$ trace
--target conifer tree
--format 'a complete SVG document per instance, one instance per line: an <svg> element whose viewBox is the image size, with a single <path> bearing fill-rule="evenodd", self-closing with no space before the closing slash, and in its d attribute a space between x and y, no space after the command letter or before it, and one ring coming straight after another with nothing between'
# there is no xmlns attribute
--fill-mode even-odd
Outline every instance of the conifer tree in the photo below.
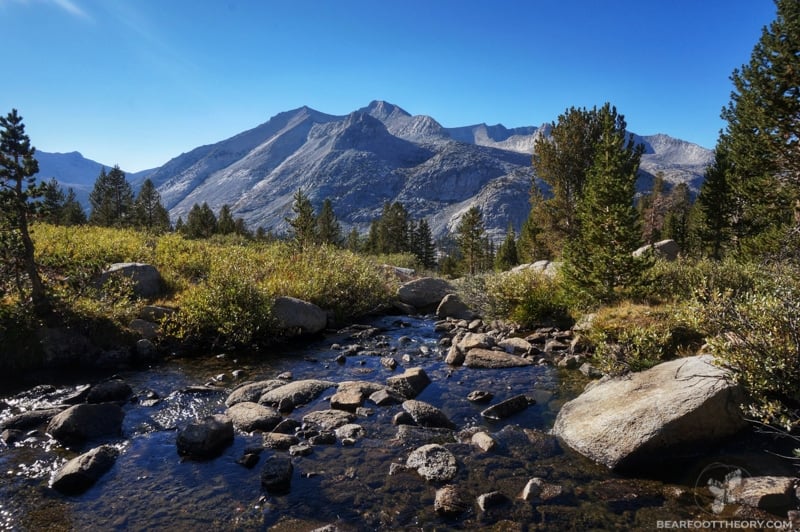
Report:
<svg viewBox="0 0 800 532"><path fill-rule="evenodd" d="M43 316L49 309L44 286L35 261L35 251L29 228L30 219L39 205L43 189L35 184L34 176L38 171L38 163L34 156L36 150L31 144L21 117L15 108L4 117L0 117L0 261L0 266L14 278L21 297L24 301L23 277L27 278L30 291L30 298L34 311Z"/></svg>
<svg viewBox="0 0 800 532"><path fill-rule="evenodd" d="M184 234L189 238L208 238L216 232L217 220L213 212L205 201L202 205L194 204L187 216L187 220L184 226Z"/></svg>
<svg viewBox="0 0 800 532"><path fill-rule="evenodd" d="M668 208L666 212L664 220L663 237L674 240L678 245L680 249L685 251L689 248L690 240L690 216L692 208L692 203L689 189L687 183L678 183L668 195Z"/></svg>
<svg viewBox="0 0 800 532"><path fill-rule="evenodd" d="M216 233L225 235L228 234L232 234L236 232L236 222L233 217L229 205L225 204L221 207L217 220Z"/></svg>
<svg viewBox="0 0 800 532"><path fill-rule="evenodd" d="M583 196L578 206L580 231L574 240L568 241L565 250L565 273L570 284L582 294L594 300L610 301L616 298L618 289L632 286L641 273L642 265L631 253L641 244L641 235L638 223L638 215L633 204L636 175L644 146L635 144L633 135L626 135L624 117L617 114L616 109L607 103L598 113L601 130L592 166L588 171Z"/></svg>
<svg viewBox="0 0 800 532"><path fill-rule="evenodd" d="M456 239L463 258L464 270L468 275L474 275L480 272L483 266L487 250L486 245L486 237L481 210L476 206L472 206L462 217L456 229Z"/></svg>
<svg viewBox="0 0 800 532"><path fill-rule="evenodd" d="M89 219L91 224L112 227L122 227L131 225L132 221L133 199L133 193L124 173L116 164L107 174L103 167L89 196L89 200L92 208Z"/></svg>
<svg viewBox="0 0 800 532"><path fill-rule="evenodd" d="M356 227L353 227L347 236L345 244L346 249L356 253L362 251L361 237Z"/></svg>
<svg viewBox="0 0 800 532"><path fill-rule="evenodd" d="M49 180L42 183L42 197L39 218L43 222L57 225L61 223L62 213L66 199L63 189L54 177Z"/></svg>
<svg viewBox="0 0 800 532"><path fill-rule="evenodd" d="M146 179L143 183L141 188L134 202L133 211L133 222L136 227L158 234L169 231L170 227L169 215L166 209L162 206L160 195L153 183L150 179Z"/></svg>
<svg viewBox="0 0 800 532"><path fill-rule="evenodd" d="M416 246L414 252L420 264L425 268L433 268L436 263L436 248L430 227L426 219L422 218L416 224L413 230L414 239Z"/></svg>
<svg viewBox="0 0 800 532"><path fill-rule="evenodd" d="M327 198L323 201L317 220L317 236L320 243L336 246L342 245L341 227L337 219L333 209L331 200Z"/></svg>
<svg viewBox="0 0 800 532"><path fill-rule="evenodd" d="M318 241L316 216L312 205L307 195L299 188L293 197L292 211L295 215L291 218L287 217L286 220L290 227L289 236L295 243L302 247L310 246L316 244Z"/></svg>
<svg viewBox="0 0 800 532"><path fill-rule="evenodd" d="M61 211L61 219L60 223L68 226L85 224L87 222L87 218L82 206L77 199L73 188L68 188L65 199Z"/></svg>
<svg viewBox="0 0 800 532"><path fill-rule="evenodd" d="M659 172L654 179L651 192L640 199L638 207L641 213L642 225L642 238L645 243L651 244L661 240L663 230L667 211L669 207L669 199L666 193L666 188L663 173Z"/></svg>
<svg viewBox="0 0 800 532"><path fill-rule="evenodd" d="M495 259L494 266L497 271L506 271L519 264L519 260L516 243L516 235L512 224L509 223L505 238L498 249Z"/></svg>

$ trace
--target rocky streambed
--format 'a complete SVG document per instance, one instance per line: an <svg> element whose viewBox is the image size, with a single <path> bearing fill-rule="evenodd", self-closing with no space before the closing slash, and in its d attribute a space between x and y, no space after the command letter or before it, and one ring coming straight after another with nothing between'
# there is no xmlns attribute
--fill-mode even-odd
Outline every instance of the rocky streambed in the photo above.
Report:
<svg viewBox="0 0 800 532"><path fill-rule="evenodd" d="M569 449L550 433L562 405L582 392L592 368L579 372L580 358L570 354L569 334L547 328L523 341L507 329L479 321L437 321L432 317L384 317L334 333L310 344L294 344L273 352L168 360L154 367L87 382L56 375L50 385L0 395L0 527L13 530L106 530L111 529L274 530L583 529L652 529L667 521L756 517L776 519L775 515L722 498L713 490L736 470L740 476L787 475L792 471L782 461L768 458L758 438L740 438L707 454L666 461L661 471L621 476Z"/></svg>

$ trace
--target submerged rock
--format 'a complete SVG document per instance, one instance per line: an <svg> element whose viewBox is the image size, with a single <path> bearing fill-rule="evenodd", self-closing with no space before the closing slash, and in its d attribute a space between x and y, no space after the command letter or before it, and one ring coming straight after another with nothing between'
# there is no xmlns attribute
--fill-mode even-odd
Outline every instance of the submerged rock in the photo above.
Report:
<svg viewBox="0 0 800 532"><path fill-rule="evenodd" d="M82 493L88 489L113 466L120 452L113 446L103 445L72 459L59 469L53 478L52 483L53 488L65 494L74 495Z"/></svg>
<svg viewBox="0 0 800 532"><path fill-rule="evenodd" d="M183 456L200 460L213 458L220 455L226 447L233 442L234 436L233 423L229 417L221 414L217 414L188 424L185 428L178 433L177 440L178 453Z"/></svg>
<svg viewBox="0 0 800 532"><path fill-rule="evenodd" d="M290 458L283 456L272 456L267 459L261 472L261 484L268 493L275 494L283 494L290 490L293 471L293 466Z"/></svg>
<svg viewBox="0 0 800 532"><path fill-rule="evenodd" d="M457 516L470 509L470 503L468 497L462 489L454 485L447 485L437 490L435 495L434 506L434 511L438 514L445 516L452 517Z"/></svg>
<svg viewBox="0 0 800 532"><path fill-rule="evenodd" d="M413 469L424 478L429 481L445 482L453 479L457 472L457 462L455 456L448 450L444 447L438 444L429 444L418 448L411 453L406 462L406 467Z"/></svg>
<svg viewBox="0 0 800 532"><path fill-rule="evenodd" d="M524 410L529 406L536 403L534 399L525 395L517 395L487 408L480 413L482 417L493 420L499 420L504 419Z"/></svg>
<svg viewBox="0 0 800 532"><path fill-rule="evenodd" d="M441 410L428 403L416 400L408 400L402 403L402 408L410 414L416 424L425 427L455 429L455 425Z"/></svg>

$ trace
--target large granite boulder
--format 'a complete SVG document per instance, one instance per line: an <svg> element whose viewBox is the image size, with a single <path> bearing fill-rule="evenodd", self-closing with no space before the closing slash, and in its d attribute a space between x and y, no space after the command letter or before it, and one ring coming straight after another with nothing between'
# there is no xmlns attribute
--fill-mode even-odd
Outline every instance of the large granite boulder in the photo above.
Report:
<svg viewBox="0 0 800 532"><path fill-rule="evenodd" d="M422 368L408 368L403 374L387 378L387 387L408 399L412 399L421 393L430 382L430 379Z"/></svg>
<svg viewBox="0 0 800 532"><path fill-rule="evenodd" d="M149 264L139 263L116 263L109 266L101 275L99 281L99 285L102 286L115 276L119 276L132 279L133 285L133 292L135 296L143 298L154 298L161 294L162 290L162 279L158 270L153 266Z"/></svg>
<svg viewBox="0 0 800 532"><path fill-rule="evenodd" d="M88 440L108 436L120 436L124 414L120 406L114 403L102 403L100 404L81 404L73 406L53 417L48 425L47 432L62 444L69 446L78 446Z"/></svg>
<svg viewBox="0 0 800 532"><path fill-rule="evenodd" d="M65 494L74 495L82 493L88 489L113 466L120 452L113 446L103 445L85 453L67 462L54 476L52 482L52 487Z"/></svg>
<svg viewBox="0 0 800 532"><path fill-rule="evenodd" d="M229 407L241 402L258 402L262 395L268 391L278 388L288 383L284 380L278 379L270 379L261 381L245 383L233 390L229 395L225 401L225 405Z"/></svg>
<svg viewBox="0 0 800 532"><path fill-rule="evenodd" d="M398 297L401 303L407 304L419 309L435 309L446 295L453 292L452 286L446 281L442 279L427 277L404 283L398 290Z"/></svg>
<svg viewBox="0 0 800 532"><path fill-rule="evenodd" d="M673 240L667 239L655 243L643 246L633 252L633 257L640 257L651 250L655 257L663 259L667 261L676 261L680 252L680 246Z"/></svg>
<svg viewBox="0 0 800 532"><path fill-rule="evenodd" d="M468 351L464 360L463 365L471 368L494 369L527 366L534 364L531 360L515 355L509 354L503 351L499 351L477 348Z"/></svg>
<svg viewBox="0 0 800 532"><path fill-rule="evenodd" d="M306 334L315 334L324 330L327 325L327 313L322 309L313 303L290 297L279 297L274 300L272 310L272 314L281 329L291 334L295 333Z"/></svg>
<svg viewBox="0 0 800 532"><path fill-rule="evenodd" d="M257 430L264 431L269 431L275 428L283 419L281 415L273 408L253 402L238 402L227 409L226 414L231 420L234 426L238 429L245 432L252 432Z"/></svg>
<svg viewBox="0 0 800 532"><path fill-rule="evenodd" d="M261 404L273 406L284 412L290 411L295 407L308 403L317 397L324 391L329 388L336 386L336 382L312 379L306 379L283 384L282 386L272 389L264 393L258 401Z"/></svg>
<svg viewBox="0 0 800 532"><path fill-rule="evenodd" d="M561 407L552 432L571 448L588 457L611 468L623 471L663 463L665 456L672 452L680 452L730 436L746 426L738 407L742 397L741 388L731 383L725 370L713 364L710 354L679 359L661 364L646 371L595 383L587 391Z"/></svg>
<svg viewBox="0 0 800 532"><path fill-rule="evenodd" d="M451 293L442 298L436 310L436 315L441 319L450 318L471 320L476 318L477 314L473 311L461 300L457 294L453 294Z"/></svg>
<svg viewBox="0 0 800 532"><path fill-rule="evenodd" d="M220 455L224 449L234 441L234 431L231 419L225 415L217 414L205 418L201 420L190 423L178 433L177 440L178 453L189 458L202 460L213 458Z"/></svg>

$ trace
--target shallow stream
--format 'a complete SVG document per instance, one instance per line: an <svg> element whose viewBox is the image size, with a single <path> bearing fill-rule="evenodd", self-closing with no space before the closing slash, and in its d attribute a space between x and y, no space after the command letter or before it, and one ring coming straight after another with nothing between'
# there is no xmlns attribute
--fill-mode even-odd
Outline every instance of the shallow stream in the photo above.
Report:
<svg viewBox="0 0 800 532"><path fill-rule="evenodd" d="M543 366L486 370L448 367L432 318L383 317L369 324L381 330L369 339L358 339L344 333L306 344L235 357L227 355L168 360L151 368L117 374L132 387L137 398L126 405L122 437L112 441L121 451L115 466L81 496L63 496L48 486L52 474L76 453L62 449L39 428L9 447L0 443L0 529L21 530L311 530L331 524L339 530L652 530L662 521L726 517L710 513L711 503L705 482L709 464L740 465L751 474L774 473L783 466L763 455L757 442L745 442L715 455L667 465L662 480L622 478L558 445L547 434L562 403L578 394L586 382L580 373ZM463 432L477 426L490 433L500 445L489 453L454 437L443 442L458 459L458 476L452 481L475 500L479 495L499 490L508 500L483 512L475 503L458 517L441 517L433 509L437 484L428 482L411 470L390 474L391 464L404 464L410 452L427 441L399 440L392 419L401 406L364 405L372 411L357 420L367 434L353 445L316 445L309 456L292 458L294 471L289 494L272 496L260 487L260 466L269 455L286 451L263 450L258 464L251 470L237 463L247 448L261 446L261 435L237 433L233 444L218 458L206 461L183 460L176 451L176 429L208 414L224 412L227 393L244 380L270 379L289 371L293 379L364 380L385 383L386 378L411 367L422 367L433 382L416 398L440 408ZM56 403L89 381L63 375L51 377L53 384L32 390L0 389L0 421L21 411ZM479 414L486 406L465 399L475 389L494 393L492 404L522 393L535 398L537 403L501 422L489 422ZM561 487L561 495L540 503L527 502L518 496L533 476ZM299 420L310 411L327 409L334 389L286 416ZM363 350L337 363L341 350L330 349L335 342L343 347L358 343ZM381 356L393 356L399 364L394 372L381 365ZM218 376L217 392L196 389ZM243 370L245 376L237 381L232 376L233 370Z"/></svg>

